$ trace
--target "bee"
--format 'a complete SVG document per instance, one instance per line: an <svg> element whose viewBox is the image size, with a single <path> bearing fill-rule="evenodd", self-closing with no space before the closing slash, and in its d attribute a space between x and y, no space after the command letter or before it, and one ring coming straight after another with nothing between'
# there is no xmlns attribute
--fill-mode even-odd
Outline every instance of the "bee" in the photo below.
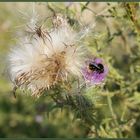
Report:
<svg viewBox="0 0 140 140"><path fill-rule="evenodd" d="M104 72L104 66L103 65L99 63L99 64L94 63L90 63L89 66L89 70L98 72L100 74Z"/></svg>

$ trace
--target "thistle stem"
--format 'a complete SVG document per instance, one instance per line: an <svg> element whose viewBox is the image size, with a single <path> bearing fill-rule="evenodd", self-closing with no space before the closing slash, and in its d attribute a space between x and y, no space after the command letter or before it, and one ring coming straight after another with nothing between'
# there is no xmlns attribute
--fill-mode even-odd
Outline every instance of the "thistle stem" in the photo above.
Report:
<svg viewBox="0 0 140 140"><path fill-rule="evenodd" d="M114 123L116 127L119 127L119 123L118 125L116 114L114 112L112 105L112 101L110 95L107 95L107 100L110 112L113 119ZM120 129L118 129L118 137L121 138L122 138L122 134Z"/></svg>

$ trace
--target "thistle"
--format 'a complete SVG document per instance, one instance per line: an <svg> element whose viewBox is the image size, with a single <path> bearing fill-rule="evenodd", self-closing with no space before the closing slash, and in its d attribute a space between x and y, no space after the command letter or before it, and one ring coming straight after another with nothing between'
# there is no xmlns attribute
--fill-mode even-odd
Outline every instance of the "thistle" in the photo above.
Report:
<svg viewBox="0 0 140 140"><path fill-rule="evenodd" d="M36 26L33 28L27 25L33 32L27 32L30 34L22 38L22 42L23 43L19 42L16 47L12 49L10 55L9 53L10 72L11 78L17 88L30 90L32 94L32 96L38 97L42 94L44 90L47 90L51 88L57 84L68 80L69 77L74 77L81 78L82 76L81 69L84 64L85 52L85 50L81 47L77 41L77 33L72 30L72 29L67 23L66 19L65 19L61 17L53 17L52 22L53 25L54 23L53 29L50 29L50 32L46 32L41 30L41 26ZM32 38L28 37L32 35Z"/></svg>
<svg viewBox="0 0 140 140"><path fill-rule="evenodd" d="M84 76L88 83L95 85L100 84L104 81L106 76L108 73L108 68L106 64L104 64L103 60L99 58L95 58L93 59L89 59L86 63L84 69L83 67L83 71L82 71Z"/></svg>

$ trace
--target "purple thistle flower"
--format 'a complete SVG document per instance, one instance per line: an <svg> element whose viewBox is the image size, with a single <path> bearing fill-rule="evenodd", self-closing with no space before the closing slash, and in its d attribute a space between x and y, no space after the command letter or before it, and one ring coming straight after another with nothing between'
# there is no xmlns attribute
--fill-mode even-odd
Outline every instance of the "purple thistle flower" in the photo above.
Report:
<svg viewBox="0 0 140 140"><path fill-rule="evenodd" d="M82 71L85 79L92 84L97 84L95 85L100 84L104 81L104 80L106 76L108 73L108 69L107 65L104 64L102 59L98 58L94 58L96 59L91 59L86 62L86 66L84 67Z"/></svg>

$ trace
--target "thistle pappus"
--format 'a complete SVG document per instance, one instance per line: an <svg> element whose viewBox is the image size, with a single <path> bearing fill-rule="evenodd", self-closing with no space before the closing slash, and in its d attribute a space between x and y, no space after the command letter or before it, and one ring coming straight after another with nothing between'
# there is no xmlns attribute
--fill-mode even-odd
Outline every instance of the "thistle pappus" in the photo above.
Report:
<svg viewBox="0 0 140 140"><path fill-rule="evenodd" d="M33 96L38 97L42 94L44 90L47 90L59 83L63 82L68 80L68 77L72 76L74 77L81 78L82 76L81 68L84 64L85 54L85 49L81 46L77 40L77 35L79 35L79 33L74 32L70 26L67 23L66 19L61 17L54 17L56 18L52 20L54 25L53 28L55 29L50 29L49 37L51 38L51 42L47 37L44 36L40 37L37 32L35 38L29 39L28 36L22 37L22 40L19 41L16 46L12 48L8 58L9 60L9 68L11 79L14 83L15 87L22 89L26 89L30 90Z"/></svg>

